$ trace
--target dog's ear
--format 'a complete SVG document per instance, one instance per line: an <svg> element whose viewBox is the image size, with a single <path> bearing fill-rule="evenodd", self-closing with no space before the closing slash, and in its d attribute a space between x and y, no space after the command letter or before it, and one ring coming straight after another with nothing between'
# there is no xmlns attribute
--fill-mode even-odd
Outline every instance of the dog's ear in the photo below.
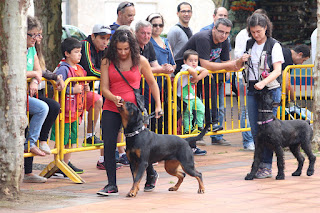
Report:
<svg viewBox="0 0 320 213"><path fill-rule="evenodd" d="M273 107L277 107L281 106L281 104L276 102L275 101L272 105Z"/></svg>

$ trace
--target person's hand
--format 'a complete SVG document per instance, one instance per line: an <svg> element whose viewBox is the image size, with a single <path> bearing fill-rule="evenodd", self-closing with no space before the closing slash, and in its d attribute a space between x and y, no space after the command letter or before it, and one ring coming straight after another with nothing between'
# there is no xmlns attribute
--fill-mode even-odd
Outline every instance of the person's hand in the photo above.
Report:
<svg viewBox="0 0 320 213"><path fill-rule="evenodd" d="M263 82L265 81L261 81L257 83L254 85L254 88L257 90L261 90L267 85Z"/></svg>
<svg viewBox="0 0 320 213"><path fill-rule="evenodd" d="M38 91L38 84L36 79L34 79L30 82L29 87L30 96L33 97Z"/></svg>
<svg viewBox="0 0 320 213"><path fill-rule="evenodd" d="M168 63L164 64L163 63L162 67L164 71L165 74L170 74L174 72L174 69L172 65L170 64L166 64Z"/></svg>
<svg viewBox="0 0 320 213"><path fill-rule="evenodd" d="M83 86L79 84L76 84L73 88L73 93L81 93L83 90Z"/></svg>
<svg viewBox="0 0 320 213"><path fill-rule="evenodd" d="M35 76L34 77L38 82L38 84L41 83L42 79L42 73L40 72L36 72L35 70Z"/></svg>
<svg viewBox="0 0 320 213"><path fill-rule="evenodd" d="M87 82L84 86L84 90L87 92L91 91L90 90L89 82L88 84Z"/></svg>
<svg viewBox="0 0 320 213"><path fill-rule="evenodd" d="M123 98L122 100L121 96L114 96L113 102L114 102L117 107L121 107L123 104Z"/></svg>
<svg viewBox="0 0 320 213"><path fill-rule="evenodd" d="M226 80L227 82L230 78L230 72L227 72L226 75Z"/></svg>
<svg viewBox="0 0 320 213"><path fill-rule="evenodd" d="M155 110L155 118L159 118L163 115L163 111L162 111L161 107L156 107Z"/></svg>
<svg viewBox="0 0 320 213"><path fill-rule="evenodd" d="M65 85L64 81L62 77L62 76L59 75L57 78L56 85L58 91L62 91L64 89Z"/></svg>
<svg viewBox="0 0 320 213"><path fill-rule="evenodd" d="M195 77L192 77L190 80L190 82L194 84L198 83L199 80L201 80L197 77L199 76Z"/></svg>
<svg viewBox="0 0 320 213"><path fill-rule="evenodd" d="M241 56L238 60L241 60L242 63L248 61L248 59L252 56L246 53L245 54Z"/></svg>

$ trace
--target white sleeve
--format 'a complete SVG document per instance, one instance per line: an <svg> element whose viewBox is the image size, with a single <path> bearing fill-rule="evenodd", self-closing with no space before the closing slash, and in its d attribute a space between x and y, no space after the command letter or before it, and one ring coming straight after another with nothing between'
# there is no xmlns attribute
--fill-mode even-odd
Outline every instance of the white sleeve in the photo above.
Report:
<svg viewBox="0 0 320 213"><path fill-rule="evenodd" d="M249 38L248 33L246 29L244 29L240 31L236 37L235 42L234 56L236 60L237 59L240 58L244 53L246 50L246 44L250 37Z"/></svg>
<svg viewBox="0 0 320 213"><path fill-rule="evenodd" d="M181 66L181 70L179 71L187 71L188 70L190 66L186 64L184 64Z"/></svg>
<svg viewBox="0 0 320 213"><path fill-rule="evenodd" d="M272 62L273 64L277 62L285 63L284 62L284 58L281 45L279 43L275 43L272 49Z"/></svg>
<svg viewBox="0 0 320 213"><path fill-rule="evenodd" d="M316 28L311 35L311 53L312 63L314 63L316 55L317 43L317 28Z"/></svg>

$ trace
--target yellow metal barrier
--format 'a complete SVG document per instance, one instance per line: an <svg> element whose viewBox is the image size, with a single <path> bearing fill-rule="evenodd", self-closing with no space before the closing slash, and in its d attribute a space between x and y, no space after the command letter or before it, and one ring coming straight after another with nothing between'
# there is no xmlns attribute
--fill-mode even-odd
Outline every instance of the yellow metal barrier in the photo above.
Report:
<svg viewBox="0 0 320 213"><path fill-rule="evenodd" d="M85 181L68 166L63 160L65 154L75 152L79 152L99 149L103 149L103 144L88 147L86 146L83 147L79 146L79 135L77 135L76 147L72 148L71 142L70 138L66 148L64 144L65 121L65 113L69 113L69 119L72 111L65 112L66 100L66 96L67 88L71 88L72 83L75 84L81 82L87 83L88 82L93 82L93 89L94 87L94 82L101 79L95 77L74 77L66 79L65 83L66 87L60 94L60 102L61 108L59 128L60 135L58 136L60 141L58 146L60 151L57 154L59 160L51 164L40 174L46 173L45 176L50 177L54 172L58 168L71 179L74 183L84 183ZM172 95L170 91L172 91L171 80L169 75L163 74L154 74L155 78L159 83L159 79L161 79L161 89L160 87L161 94L162 106L163 110L165 106L165 100L167 100L168 108L167 112L168 120L167 124L168 126L168 134L172 134L172 111L171 107L172 103ZM122 134L122 142L117 144L117 146L125 146L124 137ZM145 89L145 80L146 79L142 78L142 88ZM85 110L83 110L84 114L82 119L85 121L87 120ZM149 101L149 114L152 110L151 101ZM84 133L85 135L87 130L85 122L84 121ZM164 95L164 90L168 91L165 97ZM164 121L162 121L162 129L164 129ZM77 118L77 128L79 125L79 121ZM151 97L151 93L149 90L149 97ZM101 120L101 113L100 118ZM86 98L83 99L86 100Z"/></svg>
<svg viewBox="0 0 320 213"><path fill-rule="evenodd" d="M160 91L160 97L162 110L164 111L164 114L162 118L157 120L154 125L150 120L149 130L150 129L151 129L155 132L161 134L172 134L172 88L171 79L169 75L160 73L156 73L152 75L154 75L155 79L158 83L158 84ZM151 90L150 88L146 90L146 84L145 80L142 75L142 81L141 86L143 95L148 95L148 99L149 101L147 104L147 110L148 114L151 114L154 109L154 105L152 108L151 95Z"/></svg>
<svg viewBox="0 0 320 213"><path fill-rule="evenodd" d="M239 82L239 78L237 77L235 82L238 86L238 93L236 94L237 98L235 100L232 93L232 78L230 78L230 83L229 88L226 83L227 81L225 77L223 79L224 98L223 96L224 104L224 121L222 125L225 129L217 132L209 132L205 135L215 135L227 133L234 133L239 132L250 131L250 128L240 128L240 118L241 110L240 101ZM172 107L173 111L173 134L178 135L183 138L188 137L196 134L183 134L183 125L182 129L178 134L178 97L177 93L178 87L178 83L179 79L181 79L183 75L187 75L189 78L189 73L186 71L180 72L175 76L173 84L173 103ZM217 109L219 109L219 99L218 76L219 73L231 73L229 74L235 73L232 71L221 70L219 71L209 71L209 85L215 83L217 90ZM237 100L238 127L236 127L234 119L234 101ZM209 86L209 107L206 108L212 109L211 86ZM231 107L227 106L227 91L230 95L230 106ZM181 99L180 105L182 109L180 114L183 115L183 100ZM216 75L216 82L213 82L212 81L212 75ZM246 108L246 93L244 93L244 105ZM230 109L230 119L227 114L229 107ZM203 103L205 104L204 97L202 98ZM202 93L204 90L204 86L202 86ZM204 84L204 80L202 80L202 85ZM188 84L190 84L190 80L188 80ZM230 124L228 125L229 120ZM246 122L247 125L247 121Z"/></svg>
<svg viewBox="0 0 320 213"><path fill-rule="evenodd" d="M301 109L303 108L305 112L305 119L310 118L311 123L313 123L313 112L307 113L311 107L307 107L312 103L313 97L313 70L314 64L308 64L306 65L291 65L286 67L282 74L282 92L281 101L282 99L281 108L281 119L284 120L289 119L289 120L293 119L297 119L297 112L301 115L302 111ZM297 107L296 113L292 112L291 108L292 109L296 109L294 108ZM293 85L291 85L291 77L293 81ZM297 89L299 93L297 100ZM302 120L302 115L298 117ZM293 96L293 100L291 100L292 94ZM296 107L298 103L300 106ZM294 115L290 114L293 113ZM292 93L293 88L293 94ZM310 99L307 98L310 97Z"/></svg>
<svg viewBox="0 0 320 213"><path fill-rule="evenodd" d="M55 81L51 80L48 80L44 78L42 78L42 81L45 82L45 97L48 98L48 81L52 84L53 88L53 93L54 91L53 98L54 100L58 102L59 102L59 98L58 91L54 88L56 88L56 84ZM29 157L31 157L36 156L36 155L30 152L30 143L28 140L28 148L27 152L24 153L24 158ZM59 151L57 147L56 147L50 150L52 154L57 154ZM28 96L27 98L27 116L29 120L29 115ZM59 116L58 116L55 122L55 125L59 125ZM56 136L59 136L59 131L57 131L56 134ZM37 142L37 146L39 147L39 139ZM28 79L27 82L29 83L31 80L32 79ZM59 142L58 140L57 145Z"/></svg>

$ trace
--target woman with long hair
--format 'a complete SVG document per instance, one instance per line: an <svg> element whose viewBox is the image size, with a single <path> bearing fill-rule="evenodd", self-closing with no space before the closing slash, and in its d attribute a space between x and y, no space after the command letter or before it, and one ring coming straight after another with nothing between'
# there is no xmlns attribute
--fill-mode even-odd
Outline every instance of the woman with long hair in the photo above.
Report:
<svg viewBox="0 0 320 213"><path fill-rule="evenodd" d="M282 69L281 65L284 61L284 57L282 52L282 48L278 41L272 38L272 24L267 16L263 14L255 13L247 19L247 30L251 38L247 42L246 48L241 51L246 52L241 58L243 62L246 62L246 73L244 77L248 84L247 102L249 119L251 126L251 131L256 144L257 143L256 139L258 128L258 97L255 95L263 90L268 90L275 102L280 103L281 99L281 89L280 84L281 80L280 77ZM265 146L262 162L258 171L256 174L256 178L268 178L272 177L272 163L273 151ZM274 107L273 112L276 117L277 107Z"/></svg>
<svg viewBox="0 0 320 213"><path fill-rule="evenodd" d="M133 89L129 86L121 76L119 72L124 76L132 87L138 89L140 86L141 75L143 75L150 87L153 96L155 100L155 109L156 117L160 118L161 107L159 91L158 85L154 78L148 61L142 56L140 56L139 47L135 38L131 31L124 29L116 31L112 37L106 53L102 60L101 67L101 90L103 95L106 99L103 106L102 122L102 126L104 142L104 159L108 180L108 184L104 188L96 193L100 195L118 195L118 190L116 182L116 169L115 152L118 132L119 132L121 125L121 117L116 107L122 106L121 99L137 104ZM147 182L145 186L145 191L153 191L158 175L150 164L147 169Z"/></svg>

